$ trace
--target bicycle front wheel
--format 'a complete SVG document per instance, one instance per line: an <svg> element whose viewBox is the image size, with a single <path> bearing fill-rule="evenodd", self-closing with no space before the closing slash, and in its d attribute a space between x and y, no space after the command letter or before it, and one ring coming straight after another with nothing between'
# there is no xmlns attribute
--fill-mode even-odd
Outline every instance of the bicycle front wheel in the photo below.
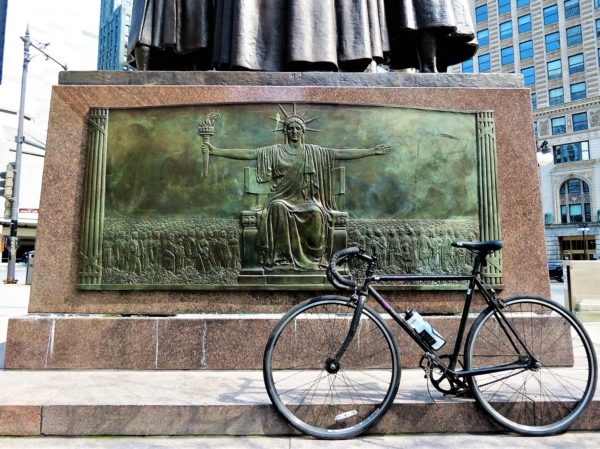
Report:
<svg viewBox="0 0 600 449"><path fill-rule="evenodd" d="M501 316L493 306L485 310L473 324L465 346L465 369L468 370L515 364L528 365L521 368L474 376L469 379L474 396L481 406L498 422L510 430L529 435L549 435L565 431L584 412L594 395L597 373L597 361L592 342L581 324L567 310L555 303L543 298L531 297L515 297L505 300Z"/></svg>
<svg viewBox="0 0 600 449"><path fill-rule="evenodd" d="M340 439L355 436L374 424L387 410L393 402L399 385L400 373L400 357L396 342L388 326L375 310L365 305L354 338L335 369L328 363L340 349L348 333L355 308L348 298L337 296L323 296L301 303L289 311L276 326L269 338L264 354L263 371L266 388L273 404L289 423L306 434L325 439Z"/></svg>

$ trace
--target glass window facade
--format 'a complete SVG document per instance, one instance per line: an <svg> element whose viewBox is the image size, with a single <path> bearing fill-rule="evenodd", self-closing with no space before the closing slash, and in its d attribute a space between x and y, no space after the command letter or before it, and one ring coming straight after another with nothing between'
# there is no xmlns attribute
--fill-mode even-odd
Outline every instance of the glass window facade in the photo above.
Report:
<svg viewBox="0 0 600 449"><path fill-rule="evenodd" d="M543 12L544 18L544 25L547 26L558 22L558 6L557 4L544 8ZM487 9L486 11L486 21L487 19Z"/></svg>
<svg viewBox="0 0 600 449"><path fill-rule="evenodd" d="M481 47L489 44L489 31L487 28L477 32L477 39Z"/></svg>
<svg viewBox="0 0 600 449"><path fill-rule="evenodd" d="M581 53L570 56L568 59L569 70L569 74L574 74L584 72L585 68L584 56L582 52Z"/></svg>
<svg viewBox="0 0 600 449"><path fill-rule="evenodd" d="M509 0L498 0L498 8L499 14L503 14L507 13L511 11L511 1Z"/></svg>
<svg viewBox="0 0 600 449"><path fill-rule="evenodd" d="M530 86L535 84L535 68L533 67L526 67L528 68L523 68L521 72L524 78L524 85L526 86Z"/></svg>
<svg viewBox="0 0 600 449"><path fill-rule="evenodd" d="M480 6L475 9L476 22L477 24L482 23L488 20L488 9L487 4L485 4Z"/></svg>
<svg viewBox="0 0 600 449"><path fill-rule="evenodd" d="M501 61L502 65L506 65L514 63L514 49L511 45L510 47L506 47L501 49Z"/></svg>
<svg viewBox="0 0 600 449"><path fill-rule="evenodd" d="M566 133L566 120L564 116L559 116L561 117L556 117L551 119L552 133L553 135L557 135Z"/></svg>
<svg viewBox="0 0 600 449"><path fill-rule="evenodd" d="M588 128L588 123L587 112L583 112L581 113L577 113L572 115L572 121L573 131L578 131L587 130Z"/></svg>
<svg viewBox="0 0 600 449"><path fill-rule="evenodd" d="M502 40L511 38L513 34L512 22L511 21L502 22L499 26L500 39Z"/></svg>
<svg viewBox="0 0 600 449"><path fill-rule="evenodd" d="M586 84L585 82L581 82L579 83L571 84L570 87L571 100L573 101L583 99L585 99L587 95L586 88Z"/></svg>
<svg viewBox="0 0 600 449"><path fill-rule="evenodd" d="M518 17L518 31L519 33L523 33L531 31L532 27L531 22L531 14L527 14L522 16Z"/></svg>
<svg viewBox="0 0 600 449"><path fill-rule="evenodd" d="M564 5L565 19L569 19L573 17L578 17L580 14L580 7L579 0L565 0Z"/></svg>
<svg viewBox="0 0 600 449"><path fill-rule="evenodd" d="M527 6L530 4L530 0L517 0L517 8L519 8Z"/></svg>
<svg viewBox="0 0 600 449"><path fill-rule="evenodd" d="M551 52L556 51L560 49L560 36L559 32L556 32L548 34L545 37L545 44L546 52Z"/></svg>
<svg viewBox="0 0 600 449"><path fill-rule="evenodd" d="M491 63L490 54L488 53L478 56L479 73L480 72L489 72L491 69Z"/></svg>
<svg viewBox="0 0 600 449"><path fill-rule="evenodd" d="M551 106L554 105L558 105L564 103L564 92L562 87L551 89L548 91L549 99L549 103Z"/></svg>
<svg viewBox="0 0 600 449"><path fill-rule="evenodd" d="M571 178L564 182L560 187L559 193L561 214L561 223L582 223L591 221L591 201L590 188L587 182L577 178Z"/></svg>
<svg viewBox="0 0 600 449"><path fill-rule="evenodd" d="M472 58L468 60L463 62L462 65L462 72L465 73L473 73L474 71L474 67Z"/></svg>
<svg viewBox="0 0 600 449"><path fill-rule="evenodd" d="M535 93L531 93L531 99L532 109L537 109L537 94Z"/></svg>
<svg viewBox="0 0 600 449"><path fill-rule="evenodd" d="M562 78L562 70L561 59L557 60L551 61L547 63L547 74L548 80L557 79L558 79Z"/></svg>
<svg viewBox="0 0 600 449"><path fill-rule="evenodd" d="M583 160L590 160L589 146L589 142L585 141L581 142L575 142L561 145L553 146L554 162L557 163L573 162Z"/></svg>
<svg viewBox="0 0 600 449"><path fill-rule="evenodd" d="M532 58L534 54L533 47L533 41L531 40L526 40L528 41L521 42L519 45L519 55L521 60Z"/></svg>
<svg viewBox="0 0 600 449"><path fill-rule="evenodd" d="M567 45L568 47L580 44L582 43L582 36L581 25L578 25L573 27L567 28L566 32L567 40Z"/></svg>

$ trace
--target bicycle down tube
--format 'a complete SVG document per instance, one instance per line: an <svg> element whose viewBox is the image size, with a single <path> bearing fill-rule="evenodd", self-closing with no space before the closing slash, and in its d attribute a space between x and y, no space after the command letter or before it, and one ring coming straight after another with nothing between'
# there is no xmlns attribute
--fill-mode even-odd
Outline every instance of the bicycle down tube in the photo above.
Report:
<svg viewBox="0 0 600 449"><path fill-rule="evenodd" d="M395 275L388 275L374 276L364 281L368 291L382 307L420 347L426 353L436 356L435 350L417 334L403 317L397 312L393 308L377 290L369 284L373 281L385 282L396 281L469 281L468 287L454 348L450 357L450 361L447 366L438 357L436 362L445 366L457 378L464 378L479 375L512 370L516 368L526 368L531 362L526 363L508 364L491 367L468 370L455 371L463 343L468 317L474 294L476 288L481 292L488 305L495 305L495 301L488 290L491 288L481 282L476 274L464 275L436 275L399 274ZM500 322L513 347L518 347L511 339L515 338L529 355L531 360L536 361L527 346L509 322L503 318L504 323ZM503 317L501 311L497 308L499 315Z"/></svg>

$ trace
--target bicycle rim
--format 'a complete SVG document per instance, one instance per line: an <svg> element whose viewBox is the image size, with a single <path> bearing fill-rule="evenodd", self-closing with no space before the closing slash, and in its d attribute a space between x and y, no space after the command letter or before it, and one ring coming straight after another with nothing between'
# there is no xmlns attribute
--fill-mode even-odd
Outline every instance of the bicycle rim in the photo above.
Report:
<svg viewBox="0 0 600 449"><path fill-rule="evenodd" d="M290 424L306 434L325 439L340 439L355 436L374 424L391 405L398 389L400 374L400 358L396 343L387 325L372 308L365 306L355 336L340 362L339 371L331 373L326 370L325 363L337 353L346 337L355 308L346 297L327 296L310 300L297 306L285 315L270 336L265 352L263 369L266 388L274 405Z"/></svg>
<svg viewBox="0 0 600 449"><path fill-rule="evenodd" d="M565 431L584 412L594 395L597 373L596 356L590 339L580 323L564 308L543 298L529 297L515 297L505 301L502 313L512 325L538 362L535 366L473 377L469 379L475 397L492 418L509 429L523 434L534 435L548 435ZM493 308L487 308L474 323L465 348L465 369L474 369L505 364L513 364L530 360L521 343L504 330L507 326Z"/></svg>

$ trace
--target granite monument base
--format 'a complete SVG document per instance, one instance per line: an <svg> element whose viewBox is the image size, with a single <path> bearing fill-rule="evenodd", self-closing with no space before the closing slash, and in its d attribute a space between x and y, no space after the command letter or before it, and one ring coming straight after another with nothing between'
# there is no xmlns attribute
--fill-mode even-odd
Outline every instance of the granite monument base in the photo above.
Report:
<svg viewBox="0 0 600 449"><path fill-rule="evenodd" d="M522 87L520 77L513 75L388 74L192 73L152 72L137 73L71 72L61 74L60 83L53 91L36 251L36 265L27 317L10 319L6 352L6 369L130 368L135 369L258 369L261 351L275 318L258 314L281 314L303 299L333 291L321 285L295 285L270 284L223 286L171 285L82 285L82 242L90 230L82 225L89 201L86 180L90 110L138 108L142 109L187 106L269 104L323 105L380 106L463 113L492 113L494 124L494 141L497 157L497 213L505 246L502 255L502 278L496 281L504 296L524 292L545 296L549 294L541 208L529 90ZM454 314L461 311L465 285L396 287L385 291L387 300L399 310L413 308L428 314ZM230 346L241 348L236 359L227 360ZM411 365L418 361L418 354L408 351ZM210 318L201 314L227 314ZM449 328L443 332L449 337L454 332Z"/></svg>

